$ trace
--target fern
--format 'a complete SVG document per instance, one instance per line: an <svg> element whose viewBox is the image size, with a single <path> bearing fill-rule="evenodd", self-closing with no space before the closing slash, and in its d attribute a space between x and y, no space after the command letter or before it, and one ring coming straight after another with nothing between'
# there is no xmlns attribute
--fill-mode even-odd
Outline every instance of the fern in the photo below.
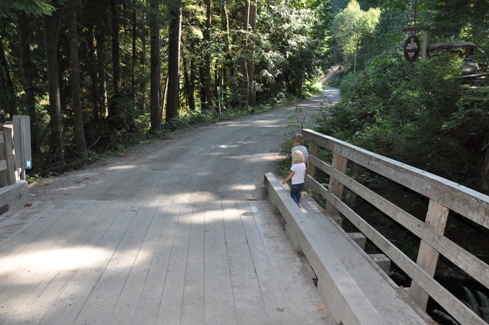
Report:
<svg viewBox="0 0 489 325"><path fill-rule="evenodd" d="M480 317L487 323L489 323L489 298L483 293L479 291L476 291L479 299L479 303L474 295L468 288L464 287L463 288L465 292L467 301L463 301L470 309ZM438 310L434 310L435 314L450 322L451 324L456 325L462 325L445 312Z"/></svg>
<svg viewBox="0 0 489 325"><path fill-rule="evenodd" d="M470 309L480 317L481 317L481 315L479 309L479 305L474 295L467 287L463 287L463 288L465 292L467 301L464 302Z"/></svg>
<svg viewBox="0 0 489 325"><path fill-rule="evenodd" d="M434 310L434 313L437 315L450 322L454 325L462 325L458 322L453 318L444 312L443 312L439 310Z"/></svg>
<svg viewBox="0 0 489 325"><path fill-rule="evenodd" d="M477 291L478 296L480 301L480 304L479 309L481 313L481 317L485 322L489 323L489 299L486 295L479 291Z"/></svg>

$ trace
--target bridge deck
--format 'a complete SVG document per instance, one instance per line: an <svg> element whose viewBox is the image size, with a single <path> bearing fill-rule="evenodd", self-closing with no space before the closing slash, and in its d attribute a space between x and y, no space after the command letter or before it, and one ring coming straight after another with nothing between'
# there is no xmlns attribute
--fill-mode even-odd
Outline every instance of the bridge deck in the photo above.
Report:
<svg viewBox="0 0 489 325"><path fill-rule="evenodd" d="M206 324L334 324L333 319L324 307L313 284L307 262L294 251L281 228L277 219L270 211L266 202L224 201L190 204L149 204L113 201L79 201L71 200L40 209L34 219L20 231L6 239L0 240L0 324Z"/></svg>

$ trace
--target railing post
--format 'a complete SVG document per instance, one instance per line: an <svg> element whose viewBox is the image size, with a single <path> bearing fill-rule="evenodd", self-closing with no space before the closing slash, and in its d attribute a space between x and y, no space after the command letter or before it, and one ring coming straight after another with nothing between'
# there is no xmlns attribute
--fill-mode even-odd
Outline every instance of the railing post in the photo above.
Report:
<svg viewBox="0 0 489 325"><path fill-rule="evenodd" d="M30 116L14 115L13 118L14 139L15 157L16 166L19 171L20 179L25 180L26 178L26 169L32 169L31 144L30 121Z"/></svg>
<svg viewBox="0 0 489 325"><path fill-rule="evenodd" d="M312 141L310 141L309 148L309 152L308 150L309 155L313 155L313 156L317 157L318 147L318 145ZM314 178L315 168L315 166L311 164L310 167L309 171L309 175Z"/></svg>
<svg viewBox="0 0 489 325"><path fill-rule="evenodd" d="M8 128L9 127L4 127L3 130L5 143L5 147L7 164L7 174L9 185L16 183L15 168L15 161L13 153L13 144L12 129Z"/></svg>
<svg viewBox="0 0 489 325"><path fill-rule="evenodd" d="M348 160L337 153L333 153L332 167L343 173L347 172L346 171L347 165ZM343 185L338 181L332 177L330 177L329 188L330 193L336 196L340 199L342 199L343 189ZM333 218L339 216L339 212L329 200L326 204L326 210L327 214Z"/></svg>
<svg viewBox="0 0 489 325"><path fill-rule="evenodd" d="M432 200L430 200L425 224L441 234L445 233L444 232L448 217L449 209L442 205ZM420 245L416 263L431 276L433 277L435 273L439 255L440 254L425 242L422 239ZM424 310L426 309L429 296L418 284L413 281L409 292L414 301Z"/></svg>
<svg viewBox="0 0 489 325"><path fill-rule="evenodd" d="M5 143L4 138L5 140L5 134L1 128L0 131L0 187L3 187L11 184L8 183L8 175L7 177L8 170L6 152L5 147Z"/></svg>

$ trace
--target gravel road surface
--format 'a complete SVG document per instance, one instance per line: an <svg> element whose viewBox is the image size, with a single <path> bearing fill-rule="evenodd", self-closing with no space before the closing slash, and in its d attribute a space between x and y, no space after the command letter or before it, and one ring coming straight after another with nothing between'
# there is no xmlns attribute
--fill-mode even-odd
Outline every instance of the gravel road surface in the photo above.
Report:
<svg viewBox="0 0 489 325"><path fill-rule="evenodd" d="M181 203L215 200L263 200L266 194L262 184L264 173L275 172L275 165L280 156L281 144L290 137L291 129L285 128L293 122L287 119L295 114L297 106L302 108L301 118L308 127L312 126L315 116L339 99L338 89L324 86L324 94L317 95L303 101L267 112L233 120L195 127L174 134L170 140L156 140L148 144L141 145L122 156L106 158L77 171L69 172L57 177L44 179L29 186L29 194L16 204L11 206L9 211L0 216L0 239L9 237L33 218L37 207L66 199L109 200L119 200L143 202L151 202L163 200Z"/></svg>

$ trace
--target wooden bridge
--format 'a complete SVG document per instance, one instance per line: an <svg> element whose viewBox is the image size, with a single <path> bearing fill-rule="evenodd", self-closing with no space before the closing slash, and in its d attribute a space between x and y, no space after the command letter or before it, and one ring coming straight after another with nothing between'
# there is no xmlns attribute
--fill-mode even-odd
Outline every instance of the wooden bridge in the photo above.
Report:
<svg viewBox="0 0 489 325"><path fill-rule="evenodd" d="M489 270L486 264L447 238L443 234L449 211L453 211L485 228L489 226L488 197L452 182L310 130L302 130L310 145L312 170L305 183L316 196L327 202L324 210L308 194L304 194L299 208L273 174L265 174L265 186L258 183L256 191L263 194L241 199L222 197L215 199L182 201L158 195L147 201L135 199L107 200L75 199L52 201L18 213L29 222L6 238L0 238L0 324L63 324L322 324L367 325L390 324L435 324L424 310L429 296L462 324L485 324L476 314L433 279L439 253L487 288L489 284ZM344 191L361 198L418 237L421 243L417 260L413 261L346 204ZM275 132L270 121L278 121L277 114L256 116L253 121L225 125L231 130L226 143L218 147L228 156L211 153L205 157L225 169L241 168L244 159L233 151L237 147L255 143ZM363 168L424 196L430 201L425 220L420 220L370 189L358 179L358 168ZM399 287L386 275L391 260L414 281L410 288ZM161 155L175 164L195 168L185 151L182 160L170 151ZM204 152L210 152L215 146L208 135L190 139ZM145 162L138 161L138 168L156 172L148 176L150 184L155 183L159 165L152 165L155 157ZM263 133L244 142L239 130L251 127L255 122ZM366 238L384 254L368 255L363 249ZM346 233L339 224L346 219L358 229L354 233ZM329 175L329 185L317 180L320 172ZM199 182L208 180L206 171L191 177L200 177ZM319 160L324 156L332 157L330 162ZM263 151L263 157L269 149L253 146ZM0 219L0 228L6 224Z"/></svg>
<svg viewBox="0 0 489 325"><path fill-rule="evenodd" d="M308 217L291 202L273 175L266 175L267 188L271 195L272 201L284 217L291 238L304 253L318 275L322 296L336 320L351 324L418 324L417 320L405 315L409 308L399 310L396 295L389 296L389 282L365 281L372 268L368 265L360 266L361 253L355 263L351 263L353 252L346 253L345 245L338 247L338 236L332 241L331 229L342 229L325 220L341 223L344 217L379 249L413 280L409 289L395 289L400 295L405 290L415 304L425 310L429 296L433 299L461 324L487 324L464 303L455 297L433 278L440 254L486 288L489 288L489 269L488 265L443 235L450 210L485 228L489 228L489 197L460 185L426 172L367 151L342 141L308 130L303 130L303 137L310 141L311 171L306 180L307 185L327 201L322 217L317 217L321 210L314 206L316 217ZM346 204L342 199L344 187L421 239L417 261L412 260ZM418 219L356 180L355 164L371 172L371 177L381 176L428 198L429 203L425 220ZM313 177L319 169L330 177L328 186L321 184ZM332 158L330 164L320 160L317 153L321 150L328 152ZM308 229L312 223L315 229Z"/></svg>

